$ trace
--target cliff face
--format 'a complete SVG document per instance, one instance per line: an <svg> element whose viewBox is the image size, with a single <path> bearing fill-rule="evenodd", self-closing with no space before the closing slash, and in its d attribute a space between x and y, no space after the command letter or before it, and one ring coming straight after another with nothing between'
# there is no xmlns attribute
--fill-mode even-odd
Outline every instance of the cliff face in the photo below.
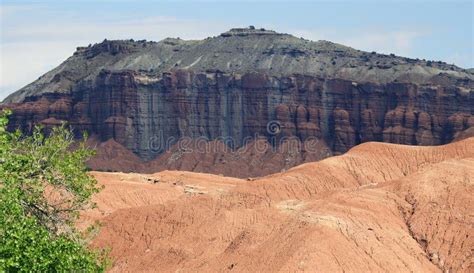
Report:
<svg viewBox="0 0 474 273"><path fill-rule="evenodd" d="M262 173L257 170L250 174L259 175L280 170L295 164L345 152L350 148L362 142L375 141L417 145L437 145L447 143L469 128L474 127L474 77L467 71L440 63L428 67L420 61L361 52L326 42L309 42L299 46L300 40L288 35L276 34L272 32L248 30L250 34L244 31L226 33L207 42L187 42L168 39L159 43L139 42L105 42L89 48L79 48L77 53L59 67L8 98L6 106L15 110L9 126L29 131L34 123L43 123L47 128L67 120L77 131L86 130L103 142L111 139L127 148L144 160L158 159L152 165L156 168L181 168L160 162L158 155L172 147L174 152L180 152L184 147L176 147L176 141L185 137L207 141L219 140L234 148L245 147L259 137L265 138L272 146L279 147L290 140L303 144L276 160L279 162ZM239 45L244 52L255 40L263 42L258 56L273 56L273 61L287 55L288 66L270 64L267 69L232 68L232 58L223 66L221 54L227 48L239 51ZM325 59L344 63L339 66L323 69L321 73L314 72L315 66L327 67ZM288 165L290 154L309 153L313 156L299 157ZM268 60L255 57L254 66L258 68ZM194 170L201 159L196 158L185 169ZM200 54L203 49L208 49L214 44L215 49L206 56ZM238 163L227 165L223 172L227 175ZM303 143L318 143L315 149L308 149ZM210 166L219 165L215 157L208 162ZM319 48L327 53L314 53L312 47ZM172 60L182 50L179 61ZM265 44L269 39L275 43L270 46ZM292 67L295 72L290 74L287 67ZM209 167L205 171L220 172ZM361 62L366 65L350 67ZM361 80L357 80L357 75L362 73ZM298 67L294 62L304 62ZM271 154L279 153L272 148ZM85 69L82 63L90 64ZM288 46L292 40L296 45ZM370 66L378 63L380 67Z"/></svg>

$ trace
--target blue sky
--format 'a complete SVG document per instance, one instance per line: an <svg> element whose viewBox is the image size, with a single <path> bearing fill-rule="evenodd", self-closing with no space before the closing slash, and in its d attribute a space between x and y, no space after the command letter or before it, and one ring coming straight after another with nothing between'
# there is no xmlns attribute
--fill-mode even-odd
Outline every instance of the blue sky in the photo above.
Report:
<svg viewBox="0 0 474 273"><path fill-rule="evenodd" d="M464 1L460 0L444 1L403 0L395 1L228 1L67 1L20 1L0 0L0 47L1 51L0 90L0 99L34 80L73 54L75 47L110 39L136 39L159 40L168 37L180 37L184 39L200 39L210 36L215 36L231 28L252 25L287 33L313 40L323 39L340 43L359 49L449 62L465 68L474 67L474 36L473 32L474 0Z"/></svg>

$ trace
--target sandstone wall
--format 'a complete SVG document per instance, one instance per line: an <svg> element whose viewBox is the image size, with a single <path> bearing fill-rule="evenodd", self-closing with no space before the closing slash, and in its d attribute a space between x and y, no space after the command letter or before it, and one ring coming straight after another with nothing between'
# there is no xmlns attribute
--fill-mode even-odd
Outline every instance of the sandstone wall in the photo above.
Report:
<svg viewBox="0 0 474 273"><path fill-rule="evenodd" d="M103 141L112 138L146 160L152 159L172 145L174 140L184 137L204 137L210 140L231 137L236 148L243 145L247 137L264 136L277 143L284 137L294 136L303 141L312 138L322 139L337 155L362 142L375 141L419 145L437 145L449 142L463 131L474 126L474 93L461 87L438 85L423 85L393 82L388 84L360 83L337 79L325 79L302 75L279 77L256 73L228 74L217 71L202 73L180 70L154 75L126 70L118 71L103 70L94 80L80 81L69 94L48 94L37 97L29 97L23 104L11 104L4 106L14 109L10 127L31 130L33 124L41 121L46 127L56 125L65 119L79 132L85 129ZM269 131L266 125L272 121L280 128L275 132Z"/></svg>

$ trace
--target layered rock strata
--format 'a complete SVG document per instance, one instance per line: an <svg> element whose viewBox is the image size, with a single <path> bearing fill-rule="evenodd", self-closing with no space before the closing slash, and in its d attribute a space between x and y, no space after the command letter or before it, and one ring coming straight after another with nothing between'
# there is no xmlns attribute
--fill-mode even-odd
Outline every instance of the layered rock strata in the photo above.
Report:
<svg viewBox="0 0 474 273"><path fill-rule="evenodd" d="M373 53L368 53L325 41L313 42L266 30L265 29L234 29L219 36L201 41L185 41L178 39L166 39L158 43L142 41L106 41L92 46L79 48L71 58L36 81L8 97L2 106L14 109L9 128L30 131L35 124L42 123L47 129L64 121L72 125L79 137L84 130L101 142L112 140L132 152L145 162L155 159L175 145L179 139L187 138L224 143L235 151L262 137L273 147L271 154L289 140L298 142L300 147L291 152L299 154L294 164L323 158L333 154L343 153L360 142L375 141L417 145L435 145L444 144L464 135L474 126L474 75L469 71L440 62L431 62ZM287 169L288 153L284 154L273 171ZM308 150L303 143L316 143L317 150ZM173 166L161 163L162 169ZM208 167L206 171L217 172ZM302 153L312 154L305 157Z"/></svg>

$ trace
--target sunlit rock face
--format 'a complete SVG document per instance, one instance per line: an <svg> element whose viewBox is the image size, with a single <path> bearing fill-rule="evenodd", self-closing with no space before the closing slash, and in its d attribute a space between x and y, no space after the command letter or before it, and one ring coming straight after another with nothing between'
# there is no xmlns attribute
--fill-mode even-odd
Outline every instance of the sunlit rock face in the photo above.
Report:
<svg viewBox="0 0 474 273"><path fill-rule="evenodd" d="M231 29L219 36L199 41L187 41L169 38L159 42L135 41L107 41L88 47L80 47L69 59L31 84L9 96L2 106L14 109L10 127L28 131L37 123L43 123L47 129L66 121L74 127L78 135L85 130L103 142L112 139L145 160L156 158L183 137L225 140L234 148L242 147L256 137L265 137L271 145L278 146L288 138L294 138L302 142L318 140L330 151L310 159L314 160L333 154L339 154L362 142L375 141L417 145L437 145L447 143L473 126L474 98L474 75L469 71L447 64L365 52L325 41L314 42L263 29ZM277 126L276 131L269 130L269 124Z"/></svg>

